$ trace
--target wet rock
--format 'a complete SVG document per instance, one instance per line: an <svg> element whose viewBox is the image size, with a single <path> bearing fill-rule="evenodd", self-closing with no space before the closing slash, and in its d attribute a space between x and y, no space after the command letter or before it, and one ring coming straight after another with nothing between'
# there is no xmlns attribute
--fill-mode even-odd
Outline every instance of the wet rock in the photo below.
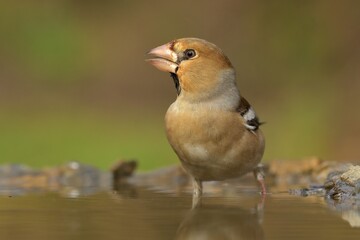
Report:
<svg viewBox="0 0 360 240"><path fill-rule="evenodd" d="M109 189L111 186L111 177L110 173L107 173L88 165L83 164L73 161L58 167L39 169L33 169L27 166L14 164L2 166L0 166L0 194L15 195L20 195L27 192L40 191L54 191L59 192L67 196L82 195L90 194L101 189Z"/></svg>
<svg viewBox="0 0 360 240"><path fill-rule="evenodd" d="M0 187L1 191L7 194L9 188L13 188L15 186L26 186L27 188L31 188L34 186L44 186L44 183L46 180L39 170L35 170L27 166L19 164L7 164L9 165L4 165L0 167ZM22 191L16 191L20 193Z"/></svg>
<svg viewBox="0 0 360 240"><path fill-rule="evenodd" d="M92 166L91 166L74 161L66 164L58 168L58 180L61 186L85 187L100 187L104 185L108 185L110 181L107 179L111 176L105 176L102 171Z"/></svg>
<svg viewBox="0 0 360 240"><path fill-rule="evenodd" d="M119 160L112 166L111 170L113 182L113 190L117 191L117 193L123 197L128 198L132 198L137 196L137 194L136 187L132 184L130 184L128 180L134 173L137 167L137 163L136 160Z"/></svg>
<svg viewBox="0 0 360 240"><path fill-rule="evenodd" d="M324 196L326 192L323 186L313 186L313 187L297 189L290 189L289 192L290 195L300 196L304 197L311 196Z"/></svg>
<svg viewBox="0 0 360 240"><path fill-rule="evenodd" d="M336 171L329 174L327 179L324 184L325 188L327 192L326 195L327 197L338 201L342 201L346 199L351 198L360 199L360 166L356 166L350 165L348 168L342 171Z"/></svg>
<svg viewBox="0 0 360 240"><path fill-rule="evenodd" d="M25 165L19 164L7 164L9 165L4 165L0 167L0 181L2 180L6 180L10 178L22 176L35 173L33 172L35 171L31 168Z"/></svg>
<svg viewBox="0 0 360 240"><path fill-rule="evenodd" d="M111 168L112 175L113 177L113 181L114 185L120 184L124 181L123 180L133 175L137 167L137 163L136 160L118 160Z"/></svg>
<svg viewBox="0 0 360 240"><path fill-rule="evenodd" d="M352 166L347 170L349 171L344 172L340 177L341 180L354 187L357 186L358 183L360 183L360 166Z"/></svg>
<svg viewBox="0 0 360 240"><path fill-rule="evenodd" d="M325 161L319 158L315 157L310 157L312 158L307 158L300 161L273 161L269 163L269 171L266 177L269 182L269 178L275 186L279 187L283 186L285 189L289 186L297 186L299 185L308 186L316 184L319 185L325 185L325 188L328 189L332 187L335 183L335 181L328 181L335 177L337 180L341 174L348 170L353 165L350 163L346 163L330 161ZM351 178L347 181L353 181ZM358 170L354 170L355 172Z"/></svg>

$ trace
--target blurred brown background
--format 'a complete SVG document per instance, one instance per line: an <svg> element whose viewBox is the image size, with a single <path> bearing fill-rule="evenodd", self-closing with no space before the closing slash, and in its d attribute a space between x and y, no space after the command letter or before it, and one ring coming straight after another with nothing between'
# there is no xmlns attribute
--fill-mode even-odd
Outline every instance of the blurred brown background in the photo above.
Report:
<svg viewBox="0 0 360 240"><path fill-rule="evenodd" d="M265 159L295 159L313 155L333 160L346 160L359 159L360 114L358 109L360 80L360 1L311 1L140 1L29 0L25 1L1 1L0 9L0 161L25 163L34 166L53 165L71 160L78 160L107 169L115 160L123 158L138 158L142 169L148 169L177 162L176 158L166 141L163 129L163 117L167 108L176 96L171 78L145 63L146 53L151 48L180 37L197 37L207 39L222 48L236 68L241 92L252 103L261 119L267 123L263 127L267 140Z"/></svg>

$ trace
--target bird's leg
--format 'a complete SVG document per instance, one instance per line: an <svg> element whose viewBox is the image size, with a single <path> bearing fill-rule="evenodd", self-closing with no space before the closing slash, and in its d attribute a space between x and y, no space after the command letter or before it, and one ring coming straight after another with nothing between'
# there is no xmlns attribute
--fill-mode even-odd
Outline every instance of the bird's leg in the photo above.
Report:
<svg viewBox="0 0 360 240"><path fill-rule="evenodd" d="M193 179L193 195L192 208L196 208L201 202L202 190L202 181L197 179Z"/></svg>
<svg viewBox="0 0 360 240"><path fill-rule="evenodd" d="M267 193L265 185L264 176L265 176L262 166L259 164L254 170L253 172L256 179L260 185L261 187L261 194L264 195Z"/></svg>
<svg viewBox="0 0 360 240"><path fill-rule="evenodd" d="M256 211L257 210L259 224L263 222L264 209L265 197L267 193L265 185L264 176L265 176L262 165L260 163L253 171L255 177L261 187L261 197L260 201L257 205Z"/></svg>

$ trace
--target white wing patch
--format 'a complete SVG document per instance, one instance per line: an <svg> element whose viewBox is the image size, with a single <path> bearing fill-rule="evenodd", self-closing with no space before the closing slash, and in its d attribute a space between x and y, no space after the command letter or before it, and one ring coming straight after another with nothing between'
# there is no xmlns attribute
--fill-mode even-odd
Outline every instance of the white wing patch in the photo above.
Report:
<svg viewBox="0 0 360 240"><path fill-rule="evenodd" d="M243 116L246 121L250 121L254 119L255 119L256 115L256 114L252 107L249 108L249 109Z"/></svg>
<svg viewBox="0 0 360 240"><path fill-rule="evenodd" d="M241 98L241 100L237 109L237 110L244 119L244 124L247 129L253 131L257 130L261 124L254 110L249 103L245 98Z"/></svg>
<svg viewBox="0 0 360 240"><path fill-rule="evenodd" d="M256 130L259 126L258 120L255 112L253 108L251 106L246 113L243 115L243 117L245 120L245 127L250 130Z"/></svg>
<svg viewBox="0 0 360 240"><path fill-rule="evenodd" d="M245 127L250 130L254 130L258 128L257 127L250 125L249 125L245 123Z"/></svg>

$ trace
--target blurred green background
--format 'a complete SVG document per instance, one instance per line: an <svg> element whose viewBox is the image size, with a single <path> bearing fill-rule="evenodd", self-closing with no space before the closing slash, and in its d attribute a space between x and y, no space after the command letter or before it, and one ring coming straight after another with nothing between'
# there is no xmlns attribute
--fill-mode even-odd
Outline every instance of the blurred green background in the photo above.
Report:
<svg viewBox="0 0 360 240"><path fill-rule="evenodd" d="M236 68L241 92L252 103L261 119L268 123L262 127L268 141L264 159L296 159L312 155L332 160L348 160L359 159L360 115L359 111L360 95L360 1L339 1L331 0L309 1L155 1L132 1L54 0L50 1L28 0L24 1L1 1L0 9L0 163L23 163L38 167L55 165L72 160L76 160L106 169L118 159L133 158L140 160L140 168L144 170L175 163L177 159L166 140L163 125L163 115L176 96L171 78L166 74L158 71L144 61L147 50L176 38L185 37L197 37L207 39L222 48Z"/></svg>

